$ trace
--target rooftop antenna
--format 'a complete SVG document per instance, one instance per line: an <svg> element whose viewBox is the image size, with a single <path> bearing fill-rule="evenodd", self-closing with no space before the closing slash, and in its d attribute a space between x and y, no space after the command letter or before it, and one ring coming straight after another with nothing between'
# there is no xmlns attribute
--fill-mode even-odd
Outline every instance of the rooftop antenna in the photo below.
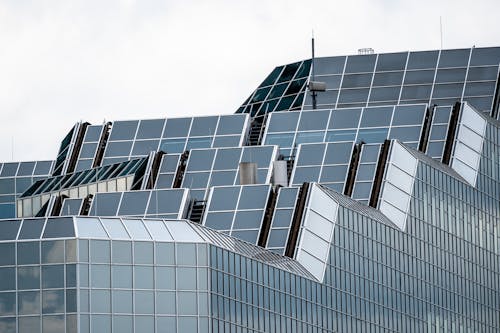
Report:
<svg viewBox="0 0 500 333"><path fill-rule="evenodd" d="M440 16L440 47L442 51L443 48L443 35L442 20L442 16Z"/></svg>
<svg viewBox="0 0 500 333"><path fill-rule="evenodd" d="M315 79L315 48L314 31L312 31L311 45L312 53L312 60L311 64L312 68L311 76L312 76L309 83L309 89L312 94L312 106L313 110L317 108L317 92L327 91L326 90L326 83L324 82L316 82Z"/></svg>
<svg viewBox="0 0 500 333"><path fill-rule="evenodd" d="M312 30L311 46L312 56L312 80L314 83L315 77L315 45L314 34L314 30ZM317 107L317 102L316 98L317 94L315 90L312 90L312 97L313 109L316 109Z"/></svg>
<svg viewBox="0 0 500 333"><path fill-rule="evenodd" d="M13 163L14 161L14 136L12 136L11 139L11 159Z"/></svg>

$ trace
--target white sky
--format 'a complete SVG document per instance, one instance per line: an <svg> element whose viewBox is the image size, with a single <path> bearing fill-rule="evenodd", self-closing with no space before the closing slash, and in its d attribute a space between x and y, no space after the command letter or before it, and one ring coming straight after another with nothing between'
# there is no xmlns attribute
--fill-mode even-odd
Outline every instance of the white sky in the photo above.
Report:
<svg viewBox="0 0 500 333"><path fill-rule="evenodd" d="M500 8L499 0L410 0L289 1L171 0L60 0L0 0L0 161L54 159L61 139L78 120L99 124L106 120L176 117L196 115L233 113L275 66L310 57L310 36L314 28L317 56L355 54L359 48L371 47L377 52L435 49L440 47L440 15L443 23L443 48L500 45L500 25L497 19Z"/></svg>

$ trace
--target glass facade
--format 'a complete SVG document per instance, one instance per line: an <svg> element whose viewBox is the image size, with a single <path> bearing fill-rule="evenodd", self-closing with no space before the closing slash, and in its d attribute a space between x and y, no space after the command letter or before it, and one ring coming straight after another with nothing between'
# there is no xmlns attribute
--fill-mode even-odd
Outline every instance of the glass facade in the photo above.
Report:
<svg viewBox="0 0 500 333"><path fill-rule="evenodd" d="M79 122L65 135L55 161L0 163L0 329L1 333L234 332L499 332L500 324L500 125L498 120L500 47L316 58L277 67L233 115L118 121L97 125ZM240 184L240 163L255 163L255 181ZM317 108L313 110L309 81L326 82L326 91L317 93Z"/></svg>

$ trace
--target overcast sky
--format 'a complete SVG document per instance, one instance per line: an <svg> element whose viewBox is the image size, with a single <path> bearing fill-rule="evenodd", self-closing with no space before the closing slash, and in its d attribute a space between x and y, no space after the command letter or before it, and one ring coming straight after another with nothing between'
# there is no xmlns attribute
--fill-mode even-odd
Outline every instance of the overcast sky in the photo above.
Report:
<svg viewBox="0 0 500 333"><path fill-rule="evenodd" d="M188 115L232 114L275 66L310 57L310 36L314 29L317 56L355 54L359 48L371 47L377 52L435 49L440 48L440 15L442 19L444 48L500 45L500 26L497 19L500 8L499 0L411 0L290 1L180 0L80 0L0 0L0 161L55 159L61 139L75 123L81 120L100 125L105 120L176 117Z"/></svg>

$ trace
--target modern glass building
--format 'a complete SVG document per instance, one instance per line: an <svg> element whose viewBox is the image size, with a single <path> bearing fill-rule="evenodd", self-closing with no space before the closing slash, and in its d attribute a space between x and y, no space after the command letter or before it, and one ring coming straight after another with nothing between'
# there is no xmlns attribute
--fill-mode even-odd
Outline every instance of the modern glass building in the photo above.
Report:
<svg viewBox="0 0 500 333"><path fill-rule="evenodd" d="M74 333L151 332L500 332L500 47L313 58L275 68L233 115L117 121L100 125L78 122L63 139L56 160L0 164L0 332Z"/></svg>

